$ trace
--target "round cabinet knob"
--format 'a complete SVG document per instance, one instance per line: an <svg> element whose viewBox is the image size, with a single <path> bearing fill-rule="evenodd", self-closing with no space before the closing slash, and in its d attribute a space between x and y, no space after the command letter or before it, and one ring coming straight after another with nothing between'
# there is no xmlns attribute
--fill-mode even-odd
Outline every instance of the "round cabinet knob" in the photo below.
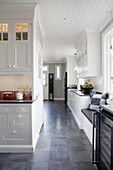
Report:
<svg viewBox="0 0 113 170"><path fill-rule="evenodd" d="M19 113L18 117L21 118L22 117Z"/></svg>
<svg viewBox="0 0 113 170"><path fill-rule="evenodd" d="M13 133L14 135L16 132L16 130L14 130Z"/></svg>
<svg viewBox="0 0 113 170"><path fill-rule="evenodd" d="M15 68L15 65L12 65L13 68Z"/></svg>
<svg viewBox="0 0 113 170"><path fill-rule="evenodd" d="M9 65L7 66L10 68L13 66Z"/></svg>
<svg viewBox="0 0 113 170"><path fill-rule="evenodd" d="M20 111L24 111L23 107L21 110L20 108Z"/></svg>
<svg viewBox="0 0 113 170"><path fill-rule="evenodd" d="M7 109L4 109L4 111L7 111Z"/></svg>

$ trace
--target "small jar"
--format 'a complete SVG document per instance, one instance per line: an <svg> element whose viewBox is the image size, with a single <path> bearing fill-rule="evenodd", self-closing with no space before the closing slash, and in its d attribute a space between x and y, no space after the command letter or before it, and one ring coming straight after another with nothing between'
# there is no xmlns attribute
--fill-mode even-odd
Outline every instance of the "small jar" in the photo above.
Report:
<svg viewBox="0 0 113 170"><path fill-rule="evenodd" d="M16 95L16 99L18 100L22 100L23 98L23 93L21 92L17 92Z"/></svg>

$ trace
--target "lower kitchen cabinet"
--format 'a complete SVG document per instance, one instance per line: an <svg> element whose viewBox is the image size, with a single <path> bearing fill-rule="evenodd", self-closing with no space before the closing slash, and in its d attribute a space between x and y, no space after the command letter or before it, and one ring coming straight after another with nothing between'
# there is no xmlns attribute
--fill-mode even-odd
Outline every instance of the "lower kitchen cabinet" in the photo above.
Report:
<svg viewBox="0 0 113 170"><path fill-rule="evenodd" d="M0 107L0 152L21 152L19 153L33 152L35 149L41 128L41 127L43 123L43 117L41 108L41 102L40 104L38 100L30 104L2 104ZM40 106L40 111L39 109Z"/></svg>
<svg viewBox="0 0 113 170"><path fill-rule="evenodd" d="M82 117L83 113L82 115L81 109L89 107L88 106L90 101L90 97L89 95L85 95L80 92L79 92L76 90L68 90L68 105L78 125L80 129L83 129L83 125L84 123Z"/></svg>

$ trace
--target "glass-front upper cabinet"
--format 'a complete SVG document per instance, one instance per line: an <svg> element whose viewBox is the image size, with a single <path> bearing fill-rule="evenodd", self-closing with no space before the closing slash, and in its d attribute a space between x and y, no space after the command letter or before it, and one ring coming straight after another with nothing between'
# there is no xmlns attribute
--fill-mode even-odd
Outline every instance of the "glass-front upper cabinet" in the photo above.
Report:
<svg viewBox="0 0 113 170"><path fill-rule="evenodd" d="M28 23L16 23L16 40L28 40Z"/></svg>
<svg viewBox="0 0 113 170"><path fill-rule="evenodd" d="M0 23L0 41L8 41L8 23Z"/></svg>

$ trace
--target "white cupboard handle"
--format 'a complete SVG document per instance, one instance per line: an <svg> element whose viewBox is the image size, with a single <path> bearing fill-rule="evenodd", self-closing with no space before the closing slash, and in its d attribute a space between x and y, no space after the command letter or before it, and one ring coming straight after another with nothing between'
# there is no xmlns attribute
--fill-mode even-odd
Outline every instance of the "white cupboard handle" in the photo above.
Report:
<svg viewBox="0 0 113 170"><path fill-rule="evenodd" d="M14 130L13 133L14 135L16 132L16 130Z"/></svg>
<svg viewBox="0 0 113 170"><path fill-rule="evenodd" d="M21 118L22 117L19 113L18 117Z"/></svg>
<svg viewBox="0 0 113 170"><path fill-rule="evenodd" d="M9 65L7 66L10 68L13 66Z"/></svg>
<svg viewBox="0 0 113 170"><path fill-rule="evenodd" d="M20 108L20 111L24 111L23 107L21 110Z"/></svg>
<svg viewBox="0 0 113 170"><path fill-rule="evenodd" d="M7 111L7 109L4 109L4 111Z"/></svg>
<svg viewBox="0 0 113 170"><path fill-rule="evenodd" d="M15 68L15 65L12 65L13 68Z"/></svg>

